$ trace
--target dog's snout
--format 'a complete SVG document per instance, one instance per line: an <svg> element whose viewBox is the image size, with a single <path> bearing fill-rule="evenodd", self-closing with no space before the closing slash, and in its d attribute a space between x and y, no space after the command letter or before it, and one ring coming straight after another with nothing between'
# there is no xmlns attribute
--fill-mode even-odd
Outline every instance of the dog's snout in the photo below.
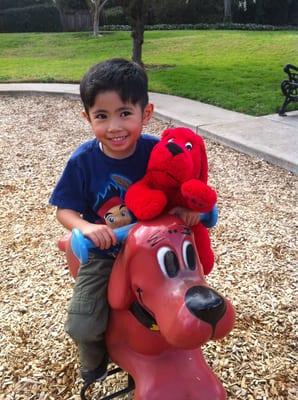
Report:
<svg viewBox="0 0 298 400"><path fill-rule="evenodd" d="M173 156L175 156L183 152L183 151L180 146L179 146L175 143L171 142L166 145L166 146Z"/></svg>
<svg viewBox="0 0 298 400"><path fill-rule="evenodd" d="M203 286L195 286L188 289L186 293L185 298L186 305L190 312L198 318L212 325L213 329L217 323L222 317L225 313L226 309L226 304L224 300L217 292L210 288Z"/></svg>

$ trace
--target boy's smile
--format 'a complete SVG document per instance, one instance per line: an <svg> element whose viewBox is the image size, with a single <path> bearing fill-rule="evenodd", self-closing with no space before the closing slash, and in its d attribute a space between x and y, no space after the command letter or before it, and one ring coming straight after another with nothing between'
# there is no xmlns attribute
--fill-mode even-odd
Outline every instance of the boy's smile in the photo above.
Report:
<svg viewBox="0 0 298 400"><path fill-rule="evenodd" d="M124 103L116 91L107 91L97 95L93 106L89 108L89 113L83 112L84 117L88 120L92 128L95 137L100 141L102 150L107 156L118 159L126 158L134 153L137 141L141 134L143 125L147 124L151 117L153 112L153 108L152 104L146 104L144 112L139 103L133 104L130 102Z"/></svg>

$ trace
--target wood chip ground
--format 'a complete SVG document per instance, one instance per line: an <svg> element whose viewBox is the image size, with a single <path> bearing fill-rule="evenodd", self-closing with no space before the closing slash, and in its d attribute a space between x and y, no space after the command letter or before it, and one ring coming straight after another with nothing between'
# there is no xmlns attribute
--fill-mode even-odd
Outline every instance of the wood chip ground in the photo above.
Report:
<svg viewBox="0 0 298 400"><path fill-rule="evenodd" d="M78 100L46 96L0 96L0 161L1 175L0 250L1 278L0 284L1 326L0 398L4 400L79 400L80 379L78 373L79 364L75 347L64 331L65 310L72 291L72 282L66 269L63 255L57 250L56 241L64 231L55 220L55 210L48 205L49 196L71 152L82 142L92 137L89 127L80 118L81 105ZM220 215L218 226L211 231L217 264L208 280L214 288L231 298L237 313L236 325L231 334L221 342L210 342L203 348L206 358L225 386L230 400L297 400L297 300L295 296L297 288L296 262L297 208L297 177L287 171L206 140L210 167L210 183L218 191ZM109 393L118 386L123 375L115 379L109 379L102 390L99 385L95 391L98 396ZM149 132L158 134L166 125L154 119L149 128Z"/></svg>

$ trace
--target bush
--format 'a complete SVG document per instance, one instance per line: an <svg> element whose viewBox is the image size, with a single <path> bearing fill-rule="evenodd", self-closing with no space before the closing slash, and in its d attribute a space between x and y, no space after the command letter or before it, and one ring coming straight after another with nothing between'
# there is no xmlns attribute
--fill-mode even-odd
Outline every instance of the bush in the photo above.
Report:
<svg viewBox="0 0 298 400"><path fill-rule="evenodd" d="M145 26L145 30L209 30L236 30L259 31L267 31L290 30L297 30L297 26L288 25L286 26L261 25L259 24L245 24L233 23L229 24L223 23L210 24L200 23L198 24L170 24L148 25ZM106 25L100 27L100 30L107 31L131 31L131 25Z"/></svg>
<svg viewBox="0 0 298 400"><path fill-rule="evenodd" d="M61 31L61 26L59 14L57 8L52 5L38 5L21 8L17 8L0 11L0 32L52 32Z"/></svg>
<svg viewBox="0 0 298 400"><path fill-rule="evenodd" d="M47 4L48 5L52 5L52 1L50 0L0 0L0 10L2 10L14 8L22 8L30 6L39 5L43 5Z"/></svg>
<svg viewBox="0 0 298 400"><path fill-rule="evenodd" d="M128 22L123 12L123 11L122 7L112 7L114 8L110 8L105 11L105 24L108 25L126 25Z"/></svg>

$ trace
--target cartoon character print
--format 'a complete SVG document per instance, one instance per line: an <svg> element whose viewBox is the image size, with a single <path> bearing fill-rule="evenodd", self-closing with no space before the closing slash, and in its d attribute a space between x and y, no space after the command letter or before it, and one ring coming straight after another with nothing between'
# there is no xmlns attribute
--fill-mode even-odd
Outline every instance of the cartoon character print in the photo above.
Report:
<svg viewBox="0 0 298 400"><path fill-rule="evenodd" d="M111 208L105 215L104 217L106 224L112 228L113 229L130 224L132 221L132 217L129 211L125 205L121 204L120 206L116 206Z"/></svg>
<svg viewBox="0 0 298 400"><path fill-rule="evenodd" d="M130 224L132 221L132 217L129 211L120 197L116 196L110 198L98 209L97 214L108 226L114 229Z"/></svg>
<svg viewBox="0 0 298 400"><path fill-rule="evenodd" d="M110 227L111 229L115 229L129 224L133 222L133 217L124 203L123 199L126 191L130 183L125 177L120 176L116 175L112 175L111 180L108 184L103 192L98 194L96 207L97 209L96 213L100 218L96 223L104 223ZM110 256L116 257L121 247L121 244L117 244L104 253Z"/></svg>

